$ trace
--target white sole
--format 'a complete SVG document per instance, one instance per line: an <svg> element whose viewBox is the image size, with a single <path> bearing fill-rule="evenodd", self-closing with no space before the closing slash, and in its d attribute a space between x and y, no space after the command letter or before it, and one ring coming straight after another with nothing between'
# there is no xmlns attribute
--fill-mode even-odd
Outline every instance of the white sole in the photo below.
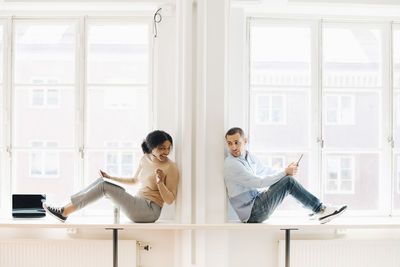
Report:
<svg viewBox="0 0 400 267"><path fill-rule="evenodd" d="M56 216L51 212L49 211L46 204L44 202L42 206L46 212L46 214L48 214L55 218L61 222L65 223L65 220L63 220L60 218Z"/></svg>
<svg viewBox="0 0 400 267"><path fill-rule="evenodd" d="M341 215L347 208L347 206L344 206L340 208L339 211L337 211L330 215L328 215L319 219L320 223L323 224L327 223L328 222Z"/></svg>

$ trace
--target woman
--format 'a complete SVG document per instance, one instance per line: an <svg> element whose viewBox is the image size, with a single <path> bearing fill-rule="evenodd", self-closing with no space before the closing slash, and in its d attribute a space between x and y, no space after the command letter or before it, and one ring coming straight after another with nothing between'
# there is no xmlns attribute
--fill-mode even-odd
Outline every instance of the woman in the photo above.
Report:
<svg viewBox="0 0 400 267"><path fill-rule="evenodd" d="M44 203L43 207L47 212L61 221L65 222L69 215L104 196L108 197L134 222L154 222L159 218L164 201L169 205L175 200L176 196L178 181L178 170L176 164L168 158L173 142L171 136L163 131L157 130L148 134L142 144L142 148L144 155L141 159L134 178L124 178L112 177L105 172L100 170L102 177L99 178L86 188L70 197L72 202L61 208L50 207ZM122 183L129 184L134 184L141 183L141 187L137 195L132 196L121 187L110 182L104 181L103 177Z"/></svg>

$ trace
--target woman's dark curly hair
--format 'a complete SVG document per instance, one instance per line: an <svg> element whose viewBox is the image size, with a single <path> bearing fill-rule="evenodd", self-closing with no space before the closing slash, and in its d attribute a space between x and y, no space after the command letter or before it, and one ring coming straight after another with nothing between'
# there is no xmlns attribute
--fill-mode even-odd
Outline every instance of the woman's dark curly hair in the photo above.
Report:
<svg viewBox="0 0 400 267"><path fill-rule="evenodd" d="M160 130L156 130L149 133L146 138L141 145L143 153L148 154L150 154L153 149L162 144L166 141L170 141L172 147L173 143L172 138L169 134L164 131Z"/></svg>

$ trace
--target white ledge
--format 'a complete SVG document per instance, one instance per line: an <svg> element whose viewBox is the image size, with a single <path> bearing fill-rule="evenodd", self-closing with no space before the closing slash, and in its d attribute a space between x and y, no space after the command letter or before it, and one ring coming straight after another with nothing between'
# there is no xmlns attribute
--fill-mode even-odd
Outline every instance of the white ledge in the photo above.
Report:
<svg viewBox="0 0 400 267"><path fill-rule="evenodd" d="M117 228L127 230L274 230L287 229L310 230L348 229L400 229L400 217L359 217L355 218L351 217L338 218L326 224L320 224L315 221L310 221L304 218L274 218L262 223L247 223L233 222L217 224L184 224L168 221L158 221L154 223L135 223L128 221L123 221L119 224L112 223L112 218L108 217L78 217L74 218L69 218L66 223L62 223L52 218L26 219L0 218L0 228L53 228L66 229L70 228L85 229L96 229Z"/></svg>

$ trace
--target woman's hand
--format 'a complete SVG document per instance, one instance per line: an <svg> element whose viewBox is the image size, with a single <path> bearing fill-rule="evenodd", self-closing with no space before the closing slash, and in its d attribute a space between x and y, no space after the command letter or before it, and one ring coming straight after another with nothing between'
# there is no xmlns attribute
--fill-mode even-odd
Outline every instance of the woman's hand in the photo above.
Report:
<svg viewBox="0 0 400 267"><path fill-rule="evenodd" d="M156 180L157 184L161 184L160 183L164 182L166 176L165 176L164 172L160 169L156 169L155 171L156 175Z"/></svg>
<svg viewBox="0 0 400 267"><path fill-rule="evenodd" d="M107 173L100 169L99 171L102 177L106 178L111 179L111 176L107 174Z"/></svg>
<svg viewBox="0 0 400 267"><path fill-rule="evenodd" d="M289 165L285 170L286 174L292 176L296 175L296 174L298 171L298 166L296 162L294 162L290 164Z"/></svg>

